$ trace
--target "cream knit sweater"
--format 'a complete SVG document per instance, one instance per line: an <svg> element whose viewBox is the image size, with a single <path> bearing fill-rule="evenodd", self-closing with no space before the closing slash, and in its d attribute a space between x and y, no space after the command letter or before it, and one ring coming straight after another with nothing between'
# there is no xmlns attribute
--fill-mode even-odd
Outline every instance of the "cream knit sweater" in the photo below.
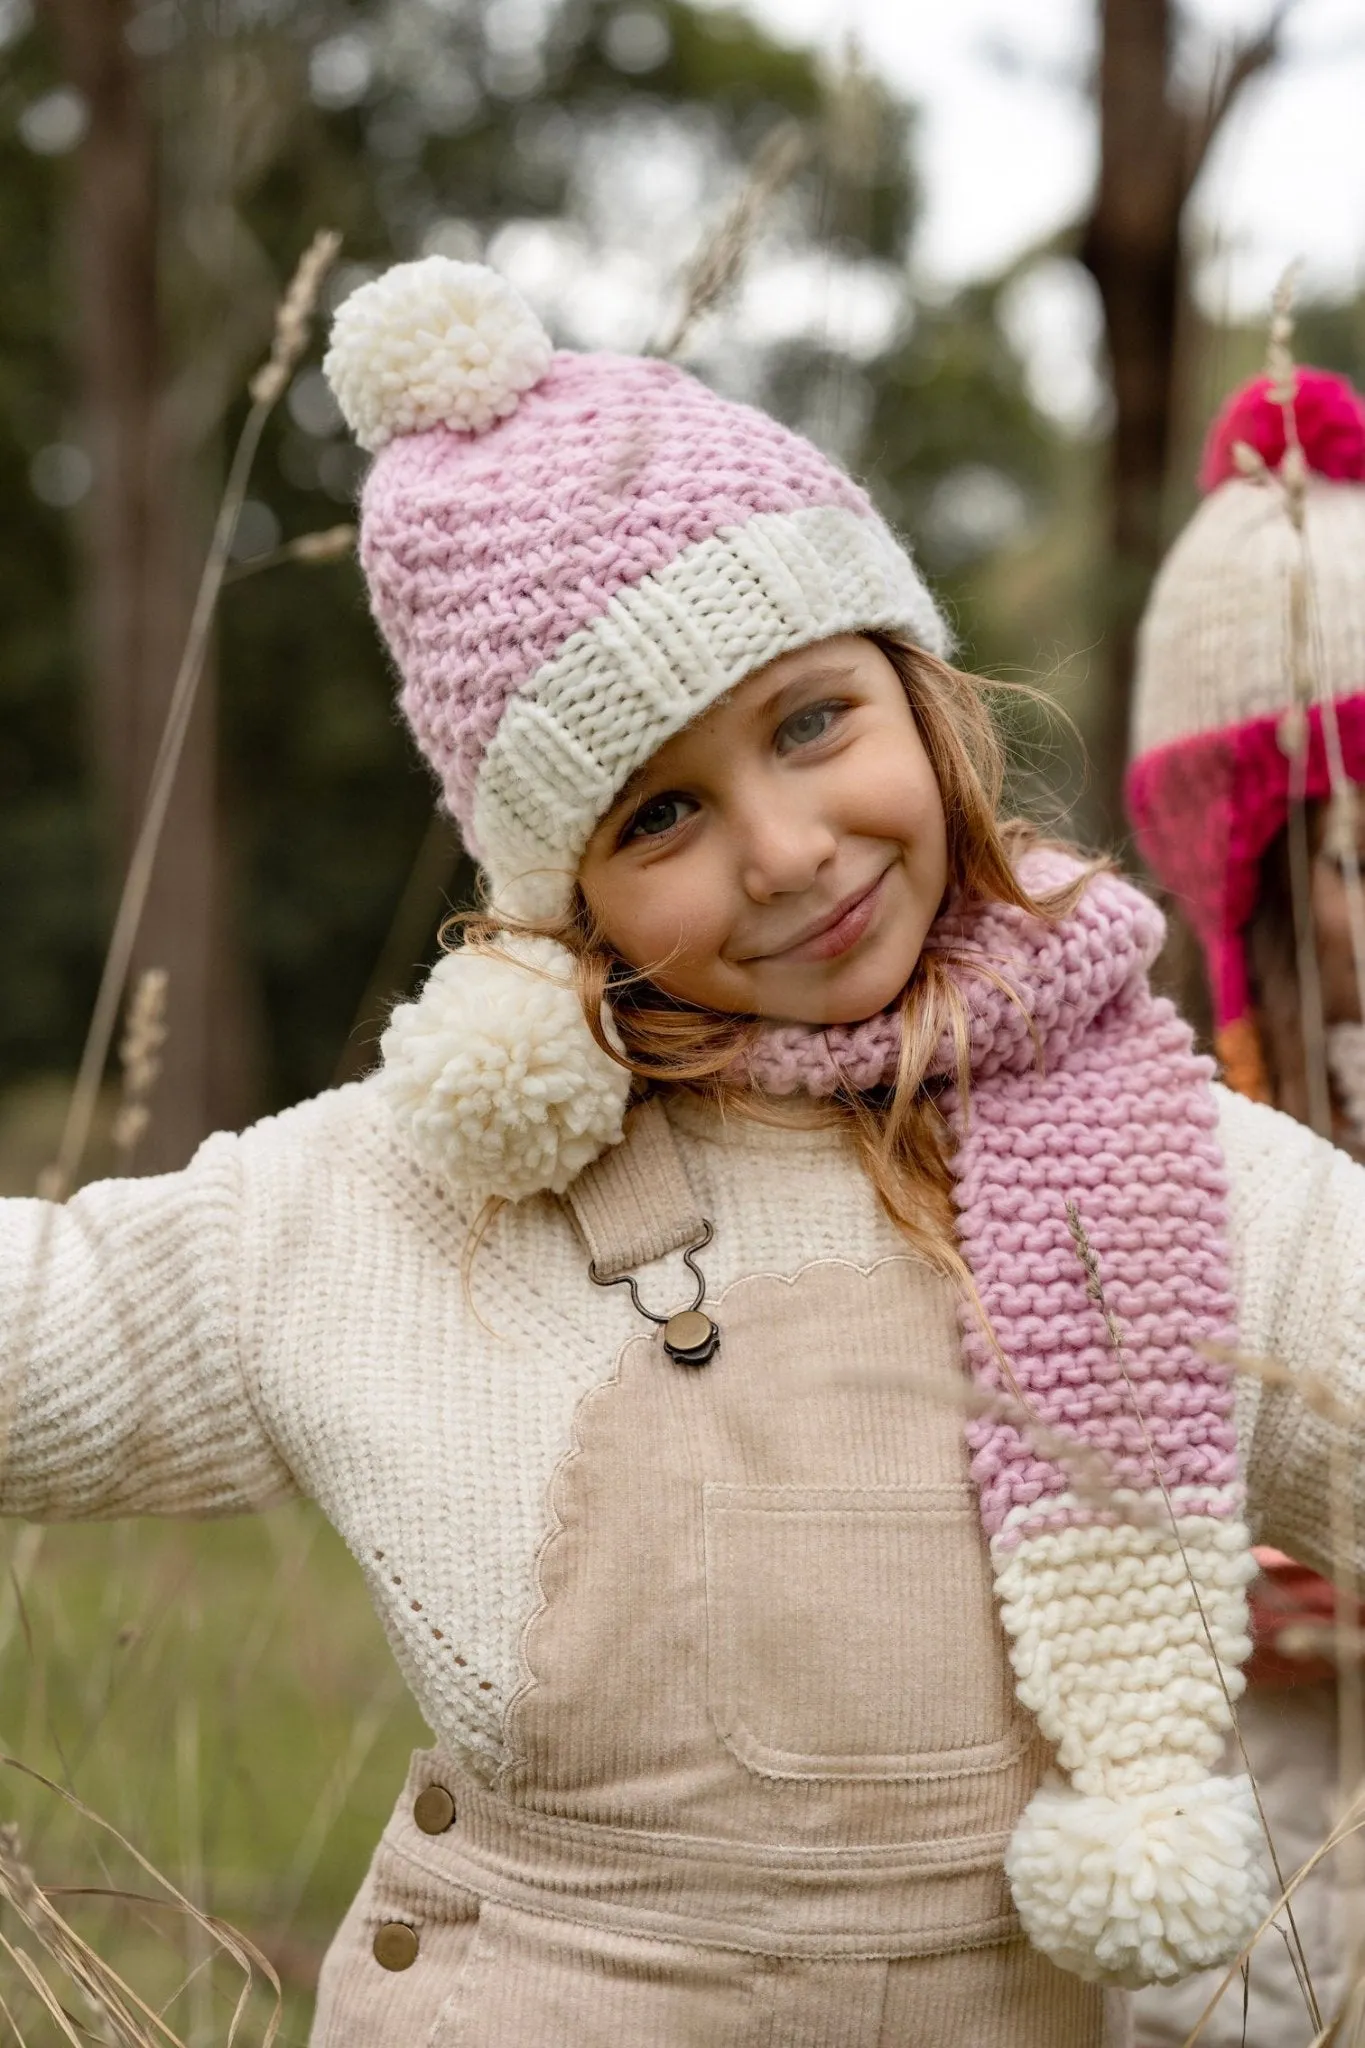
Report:
<svg viewBox="0 0 1365 2048"><path fill-rule="evenodd" d="M520 1679L518 1640L534 1604L533 1563L546 1529L546 1491L582 1395L610 1374L619 1345L641 1327L624 1291L593 1288L578 1235L557 1200L539 1196L502 1212L475 1257L470 1302L460 1276L471 1222L407 1155L372 1080L325 1095L238 1135L217 1135L178 1176L91 1185L60 1210L34 1201L0 1202L0 1511L45 1519L240 1512L302 1493L318 1501L357 1557L416 1702L435 1733L486 1781L502 1759L503 1715ZM1329 1471L1335 1438L1346 1438L1346 1469L1365 1474L1365 1171L1287 1119L1219 1090L1220 1129L1231 1176L1231 1246L1245 1352L1288 1368L1288 1383L1245 1380L1239 1416L1254 1535L1318 1565L1330 1555ZM827 1256L866 1266L904 1251L842 1133L771 1130L678 1101L670 1110L689 1178L716 1235L704 1261L710 1295L756 1269L785 1275ZM676 1260L641 1275L650 1306L676 1307L691 1286ZM1361 1420L1345 1426L1304 1397L1308 1375L1320 1376Z"/></svg>

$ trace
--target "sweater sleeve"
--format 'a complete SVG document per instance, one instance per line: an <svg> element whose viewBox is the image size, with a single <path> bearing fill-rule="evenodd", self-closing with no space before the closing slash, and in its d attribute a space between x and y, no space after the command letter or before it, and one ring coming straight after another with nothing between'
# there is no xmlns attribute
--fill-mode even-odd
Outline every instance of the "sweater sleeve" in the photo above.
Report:
<svg viewBox="0 0 1365 2048"><path fill-rule="evenodd" d="M1240 1312L1240 1347L1248 1363L1239 1383L1239 1425L1253 1536L1327 1573L1343 1543L1354 1550L1354 1570L1365 1575L1365 1168L1291 1119L1219 1089L1220 1135L1229 1167L1232 1262Z"/></svg>
<svg viewBox="0 0 1365 2048"><path fill-rule="evenodd" d="M225 1134L209 1140L184 1172L167 1176L91 1184L62 1206L27 1200L0 1200L0 1512L47 1520L98 1518L140 1514L211 1515L266 1506L296 1491L261 1419L243 1375L239 1341L240 1140Z"/></svg>

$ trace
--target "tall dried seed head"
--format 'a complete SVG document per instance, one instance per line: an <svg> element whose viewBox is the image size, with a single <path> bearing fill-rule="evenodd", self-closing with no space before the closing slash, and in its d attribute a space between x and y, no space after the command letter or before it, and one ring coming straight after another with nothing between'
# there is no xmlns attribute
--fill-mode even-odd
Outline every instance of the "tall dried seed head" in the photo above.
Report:
<svg viewBox="0 0 1365 2048"><path fill-rule="evenodd" d="M704 245L684 275L684 304L672 329L653 353L669 358L678 353L699 319L713 308L732 284L772 202L791 180L808 155L808 137L798 122L785 120L769 132L757 151L746 180L730 210L709 242Z"/></svg>
<svg viewBox="0 0 1365 2048"><path fill-rule="evenodd" d="M840 61L826 78L821 136L822 152L833 179L863 190L874 184L881 159L885 104L858 37L851 33L845 38Z"/></svg>
<svg viewBox="0 0 1365 2048"><path fill-rule="evenodd" d="M113 1145L125 1170L151 1122L150 1100L161 1071L161 1058L168 1035L167 1016L168 975L164 969L153 968L145 971L139 978L129 1002L119 1056L122 1072L122 1099L113 1130Z"/></svg>
<svg viewBox="0 0 1365 2048"><path fill-rule="evenodd" d="M278 307L270 357L251 380L249 391L254 404L271 405L281 396L308 344L311 323L323 282L341 247L341 235L330 229L319 231L301 257L293 277Z"/></svg>

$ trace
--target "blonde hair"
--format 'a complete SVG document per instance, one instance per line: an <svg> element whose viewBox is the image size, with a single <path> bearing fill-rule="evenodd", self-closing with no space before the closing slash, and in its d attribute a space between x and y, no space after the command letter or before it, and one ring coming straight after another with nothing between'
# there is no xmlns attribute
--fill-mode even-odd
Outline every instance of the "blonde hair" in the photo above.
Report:
<svg viewBox="0 0 1365 2048"><path fill-rule="evenodd" d="M978 959L964 959L931 933L901 997L902 1038L896 1078L888 1087L865 1094L850 1086L807 1106L809 1124L850 1126L864 1167L889 1217L919 1253L960 1283L969 1278L955 1244L949 1131L930 1072L945 1037L955 1046L955 1080L964 1105L968 1095L968 1016L958 976L965 969L1009 985ZM721 1106L768 1122L790 1120L747 1082L745 1057L763 1028L764 1019L702 1010L669 996L612 950L579 889L562 917L539 923L464 912L448 922L469 944L493 951L509 932L553 938L573 956L585 1019L599 1045L630 1072L640 1094L661 1086L686 1088ZM1019 856L1043 840L1035 826L999 818L1006 754L986 694L998 687L955 668L896 635L869 633L900 678L936 777L946 820L948 877L945 900L959 910L990 902L1008 904L1050 923L1071 910L1093 868L1060 890L1033 896L1016 873ZM603 1016L609 1011L620 1045L611 1042Z"/></svg>

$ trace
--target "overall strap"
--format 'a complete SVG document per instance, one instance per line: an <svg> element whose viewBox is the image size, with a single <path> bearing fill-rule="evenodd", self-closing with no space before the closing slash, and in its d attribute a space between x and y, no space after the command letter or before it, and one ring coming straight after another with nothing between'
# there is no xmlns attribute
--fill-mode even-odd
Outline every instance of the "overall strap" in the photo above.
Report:
<svg viewBox="0 0 1365 2048"><path fill-rule="evenodd" d="M674 1251L693 1245L705 1234L706 1225L687 1178L676 1141L659 1098L651 1097L633 1109L627 1117L625 1137L579 1174L562 1198L575 1221L600 1280L615 1280Z"/></svg>

